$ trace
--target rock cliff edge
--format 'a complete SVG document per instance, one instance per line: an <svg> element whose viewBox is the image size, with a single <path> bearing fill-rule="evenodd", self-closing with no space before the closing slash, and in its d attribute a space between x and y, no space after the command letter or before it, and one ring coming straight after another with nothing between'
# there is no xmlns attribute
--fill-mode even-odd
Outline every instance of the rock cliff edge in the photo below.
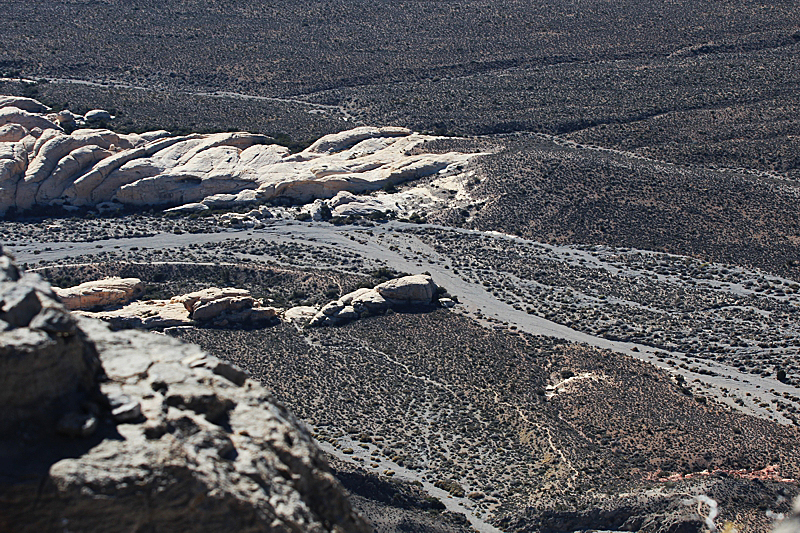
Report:
<svg viewBox="0 0 800 533"><path fill-rule="evenodd" d="M365 532L371 528L353 511L339 482L330 474L324 457L303 425L264 389L238 369L203 352L200 348L165 336L133 331L112 332L103 322L71 316L47 284L35 275L22 273L0 249L0 458L0 531L110 531Z"/></svg>

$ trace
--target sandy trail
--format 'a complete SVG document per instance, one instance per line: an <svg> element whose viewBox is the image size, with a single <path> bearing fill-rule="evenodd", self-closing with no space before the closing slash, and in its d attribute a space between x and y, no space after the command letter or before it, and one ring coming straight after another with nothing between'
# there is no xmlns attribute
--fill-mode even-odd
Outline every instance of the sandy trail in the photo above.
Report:
<svg viewBox="0 0 800 533"><path fill-rule="evenodd" d="M426 224L417 225L394 221L368 228L348 226L341 227L323 223L300 223L295 220L271 220L263 229L229 230L216 233L184 234L161 233L147 237L109 239L93 242L63 242L31 243L5 247L22 263L59 263L74 257L105 251L129 251L133 248L180 248L188 245L260 238L280 243L302 243L309 246L332 247L357 254L372 267L386 266L402 272L416 273L429 272L438 284L457 296L461 303L454 310L476 319L489 327L503 329L514 335L511 326L522 332L553 337L625 354L683 376L687 384L744 413L788 424L788 420L762 406L773 397L784 393L795 394L797 389L774 379L739 371L733 367L712 361L695 362L692 366L699 371L713 371L716 376L667 365L669 359L676 362L685 354L678 352L665 352L646 345L612 340L585 333L518 309L496 297L479 283L465 280L454 272L449 258L437 252L413 233L425 228L485 236L500 240L528 242L523 239L493 232L462 230ZM600 262L584 250L568 246L538 245L549 254L563 255L564 261L574 262L582 259L612 271L618 268ZM656 351L665 361L657 361ZM735 404L738 397L745 405ZM727 397L723 396L722 388L727 389Z"/></svg>

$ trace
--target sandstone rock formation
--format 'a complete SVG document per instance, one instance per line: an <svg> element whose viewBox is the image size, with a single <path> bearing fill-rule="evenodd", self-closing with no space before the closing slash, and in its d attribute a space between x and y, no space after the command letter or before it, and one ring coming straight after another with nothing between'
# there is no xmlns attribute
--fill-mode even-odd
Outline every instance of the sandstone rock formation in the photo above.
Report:
<svg viewBox="0 0 800 533"><path fill-rule="evenodd" d="M0 530L21 532L90 531L184 531L367 532L369 526L354 512L307 430L261 386L247 378L242 371L176 339L137 331L112 332L103 322L74 318L58 302L52 290L36 276L20 273L5 256L0 257L0 366L0 454Z"/></svg>
<svg viewBox="0 0 800 533"><path fill-rule="evenodd" d="M211 288L174 297L169 300L159 300L129 301L142 295L144 291L141 281L134 278L127 279L112 278L104 280L88 282L69 289L54 289L69 309L92 310L101 307L118 306L100 311L77 311L78 315L103 320L116 329L162 329L176 326L205 325L224 326L232 324L261 325L278 320L279 309L264 305L262 300L253 298L248 290L233 288Z"/></svg>
<svg viewBox="0 0 800 533"><path fill-rule="evenodd" d="M427 275L412 275L398 278L382 283L371 289L367 288L361 288L345 295L335 301L330 302L324 306L307 322L310 327L337 325L348 321L357 319L368 313L374 314L384 312L388 309L399 307L424 306L432 304L438 289L432 278ZM296 321L304 315L298 311Z"/></svg>
<svg viewBox="0 0 800 533"><path fill-rule="evenodd" d="M318 312L317 308L309 306L298 306L286 310L282 317L285 322L306 323L312 319Z"/></svg>
<svg viewBox="0 0 800 533"><path fill-rule="evenodd" d="M252 297L247 289L225 288L211 288L172 298L171 302L181 304L189 313L192 320L201 323L211 322L215 325L224 326L230 323L255 323L272 321L278 316L279 310L273 307L265 306L263 301Z"/></svg>
<svg viewBox="0 0 800 533"><path fill-rule="evenodd" d="M361 127L323 137L302 152L293 154L266 136L241 132L169 137L167 132L122 135L101 129L80 129L66 135L60 124L79 126L109 119L110 115L99 110L88 113L85 119L71 114L46 115L12 106L24 102L0 96L0 129L0 160L0 217L10 209L22 210L55 205L92 207L107 202L133 206L182 207L178 212L196 212L201 209L252 203L307 203L319 198L328 199L343 191L354 192L372 191L461 166L477 154L458 153L434 154L417 153L421 145L431 138L402 128ZM42 109L41 103L25 101L27 109ZM343 217L357 207L342 208ZM362 205L361 211L378 207Z"/></svg>
<svg viewBox="0 0 800 533"><path fill-rule="evenodd" d="M426 275L413 275L390 280L376 286L374 290L384 298L391 304L428 304L436 294L436 286L431 277Z"/></svg>
<svg viewBox="0 0 800 533"><path fill-rule="evenodd" d="M190 326L194 324L183 304L170 302L169 300L146 300L132 302L119 308L94 312L75 311L76 315L99 319L110 324L113 329L133 329L162 330L169 327Z"/></svg>
<svg viewBox="0 0 800 533"><path fill-rule="evenodd" d="M0 108L7 107L14 107L32 113L46 113L51 109L35 100L30 98L17 96L0 96Z"/></svg>
<svg viewBox="0 0 800 533"><path fill-rule="evenodd" d="M101 280L87 282L70 288L52 288L68 310L88 310L124 304L142 296L144 292L144 285L139 278L123 278L114 277Z"/></svg>

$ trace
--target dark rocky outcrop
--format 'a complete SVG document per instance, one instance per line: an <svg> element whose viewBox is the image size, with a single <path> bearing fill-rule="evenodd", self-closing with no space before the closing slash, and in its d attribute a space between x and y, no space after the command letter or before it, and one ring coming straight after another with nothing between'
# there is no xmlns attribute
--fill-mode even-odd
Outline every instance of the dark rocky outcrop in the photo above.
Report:
<svg viewBox="0 0 800 533"><path fill-rule="evenodd" d="M0 531L201 531L362 532L370 528L353 510L307 430L264 389L238 369L204 353L200 348L168 337L135 331L112 332L103 322L71 316L57 300L50 287L37 276L20 272L5 255L0 260L0 431Z"/></svg>

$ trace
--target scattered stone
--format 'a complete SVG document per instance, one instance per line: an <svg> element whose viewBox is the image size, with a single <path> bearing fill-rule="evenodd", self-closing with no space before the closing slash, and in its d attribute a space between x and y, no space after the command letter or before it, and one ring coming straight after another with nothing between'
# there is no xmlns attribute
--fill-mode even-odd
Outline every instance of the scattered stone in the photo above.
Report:
<svg viewBox="0 0 800 533"><path fill-rule="evenodd" d="M439 303L442 307L447 308L453 308L456 304L456 302L450 298L439 298Z"/></svg>

